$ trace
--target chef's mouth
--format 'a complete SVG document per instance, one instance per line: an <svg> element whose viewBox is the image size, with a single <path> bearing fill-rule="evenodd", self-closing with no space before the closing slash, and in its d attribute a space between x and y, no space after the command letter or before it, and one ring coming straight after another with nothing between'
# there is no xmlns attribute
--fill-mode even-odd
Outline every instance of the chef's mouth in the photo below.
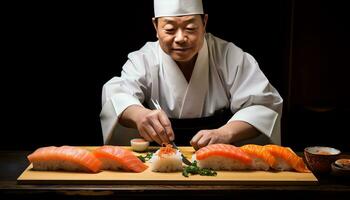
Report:
<svg viewBox="0 0 350 200"><path fill-rule="evenodd" d="M186 51L190 49L190 47L186 47L188 48L174 48L171 50L176 51Z"/></svg>

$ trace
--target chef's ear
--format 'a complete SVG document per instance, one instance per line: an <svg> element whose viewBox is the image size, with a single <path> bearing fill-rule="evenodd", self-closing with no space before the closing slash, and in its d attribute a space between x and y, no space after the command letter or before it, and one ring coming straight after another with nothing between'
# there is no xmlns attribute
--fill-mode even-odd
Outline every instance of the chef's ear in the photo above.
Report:
<svg viewBox="0 0 350 200"><path fill-rule="evenodd" d="M208 19L208 14L205 14L202 19L203 19L204 29L205 31L206 29L206 27Z"/></svg>
<svg viewBox="0 0 350 200"><path fill-rule="evenodd" d="M158 28L157 30L158 24L158 19L153 17L152 20L153 25L156 31L156 37L159 38L158 35Z"/></svg>

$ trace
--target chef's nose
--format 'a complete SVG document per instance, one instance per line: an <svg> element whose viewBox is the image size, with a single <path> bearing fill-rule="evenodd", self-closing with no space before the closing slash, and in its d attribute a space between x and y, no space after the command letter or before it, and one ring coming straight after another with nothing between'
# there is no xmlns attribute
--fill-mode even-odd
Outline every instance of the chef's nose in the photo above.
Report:
<svg viewBox="0 0 350 200"><path fill-rule="evenodd" d="M176 33L175 38L175 42L177 43L181 43L186 42L188 38L187 39L187 35L181 30L178 30Z"/></svg>

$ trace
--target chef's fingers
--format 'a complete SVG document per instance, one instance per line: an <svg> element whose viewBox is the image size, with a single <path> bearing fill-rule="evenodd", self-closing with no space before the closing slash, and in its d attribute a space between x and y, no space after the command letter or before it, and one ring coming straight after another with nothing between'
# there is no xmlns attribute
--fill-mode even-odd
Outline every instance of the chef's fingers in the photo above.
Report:
<svg viewBox="0 0 350 200"><path fill-rule="evenodd" d="M207 145L216 144L217 143L217 139L212 137L211 136L210 140Z"/></svg>
<svg viewBox="0 0 350 200"><path fill-rule="evenodd" d="M175 139L175 135L171 125L171 123L169 119L164 112L160 114L159 117L160 122L165 129L167 135L170 141L173 141Z"/></svg>
<svg viewBox="0 0 350 200"><path fill-rule="evenodd" d="M141 136L146 140L150 142L154 141L153 140L148 134L149 133L145 133L147 132L142 129L139 131Z"/></svg>
<svg viewBox="0 0 350 200"><path fill-rule="evenodd" d="M199 149L208 145L210 141L211 138L206 134L203 134L203 135L199 140L197 143L198 149Z"/></svg>
<svg viewBox="0 0 350 200"><path fill-rule="evenodd" d="M203 136L203 132L199 131L191 140L190 143L193 147L193 148L197 150L198 148L199 150L198 142L201 138Z"/></svg>
<svg viewBox="0 0 350 200"><path fill-rule="evenodd" d="M147 125L143 126L143 129L145 132L146 133L156 142L160 145L162 145L162 142L159 136L156 132L151 125Z"/></svg>
<svg viewBox="0 0 350 200"><path fill-rule="evenodd" d="M151 122L153 128L156 132L161 140L162 143L167 143L167 144L169 143L169 139L167 135L166 130L160 122L160 120L159 122L157 117L156 119L152 119Z"/></svg>

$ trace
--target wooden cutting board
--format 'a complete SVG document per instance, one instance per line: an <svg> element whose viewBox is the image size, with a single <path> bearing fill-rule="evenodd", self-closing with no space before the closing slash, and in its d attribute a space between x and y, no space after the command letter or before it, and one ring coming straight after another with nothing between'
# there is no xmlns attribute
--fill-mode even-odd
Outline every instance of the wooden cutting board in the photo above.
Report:
<svg viewBox="0 0 350 200"><path fill-rule="evenodd" d="M181 184L216 185L236 184L257 185L275 184L292 185L310 185L318 183L317 178L311 173L286 172L264 171L217 171L217 176L209 176L191 175L188 177L184 177L181 172L166 173L152 172L149 168L143 172L139 173L108 171L102 171L95 174L71 172L45 171L33 171L31 163L18 178L17 181L20 184ZM180 147L180 151L188 158L191 158L194 152L193 147ZM83 147L91 150L97 147ZM150 148L151 151L155 151L155 148ZM123 147L129 149L131 147Z"/></svg>

